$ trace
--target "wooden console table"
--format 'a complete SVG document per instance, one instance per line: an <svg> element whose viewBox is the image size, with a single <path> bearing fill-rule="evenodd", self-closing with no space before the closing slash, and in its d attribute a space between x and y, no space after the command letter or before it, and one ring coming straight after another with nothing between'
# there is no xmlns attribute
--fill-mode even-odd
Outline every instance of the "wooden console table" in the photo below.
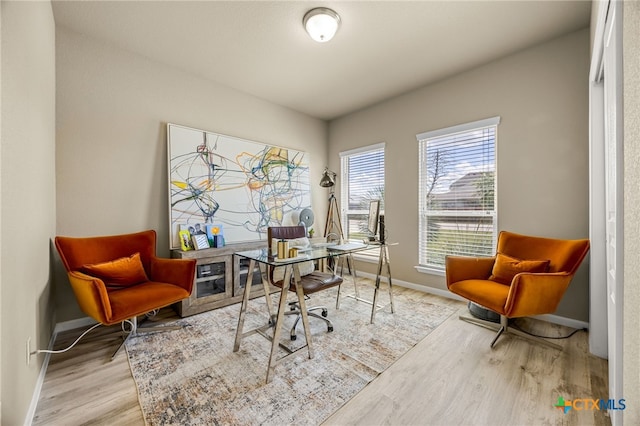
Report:
<svg viewBox="0 0 640 426"><path fill-rule="evenodd" d="M244 288L249 272L249 260L233 256L233 253L239 251L266 248L266 242L251 242L245 243L230 244L220 248L212 248L186 251L178 250L171 250L171 258L190 259L197 259L196 272L193 290L190 297L179 302L175 306L176 310L181 317L188 316L240 302L243 297ZM254 298L264 295L260 269L257 265L253 270L254 277L250 297ZM280 290L275 287L271 287L271 292Z"/></svg>

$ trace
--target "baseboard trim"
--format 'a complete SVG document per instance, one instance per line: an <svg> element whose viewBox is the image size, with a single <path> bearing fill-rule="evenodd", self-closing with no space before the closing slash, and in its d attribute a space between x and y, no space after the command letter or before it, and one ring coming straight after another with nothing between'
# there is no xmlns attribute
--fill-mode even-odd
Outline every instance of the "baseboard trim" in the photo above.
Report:
<svg viewBox="0 0 640 426"><path fill-rule="evenodd" d="M45 356L41 366L37 381L35 386L28 412L27 413L24 424L26 426L31 426L34 417L49 363L52 353L45 353ZM47 349L52 350L58 334L62 332L93 325L97 322L89 317L85 317L56 324L48 345Z"/></svg>
<svg viewBox="0 0 640 426"><path fill-rule="evenodd" d="M61 323L56 323L55 330L54 328L54 333L59 333L71 330L85 327L89 327L97 323L95 320L89 317L80 318L63 322Z"/></svg>
<svg viewBox="0 0 640 426"><path fill-rule="evenodd" d="M51 355L50 353L45 353L45 356L41 366L40 367L40 371L35 385L34 390L30 404L24 423L25 426L31 426L34 417L41 392ZM56 339L57 335L55 329L50 339L47 349L52 350L54 343Z"/></svg>
<svg viewBox="0 0 640 426"><path fill-rule="evenodd" d="M447 298L466 302L467 300L455 294L448 291L424 285L417 284L400 280L393 278L393 284L395 285ZM551 314L534 316L534 318L560 325L578 329L589 329L589 324L587 322ZM365 272L358 272L358 275L364 277L375 280L377 275ZM384 275L380 280L387 282L388 280Z"/></svg>

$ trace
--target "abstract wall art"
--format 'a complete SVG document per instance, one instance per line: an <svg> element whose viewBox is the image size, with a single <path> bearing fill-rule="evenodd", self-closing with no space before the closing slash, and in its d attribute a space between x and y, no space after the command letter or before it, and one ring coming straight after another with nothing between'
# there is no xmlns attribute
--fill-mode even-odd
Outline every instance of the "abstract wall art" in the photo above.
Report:
<svg viewBox="0 0 640 426"><path fill-rule="evenodd" d="M171 248L180 248L179 226L194 223L223 223L226 243L265 240L268 226L281 225L284 218L293 212L310 207L309 155L303 152L256 142L168 123L167 128L169 180L169 208Z"/></svg>

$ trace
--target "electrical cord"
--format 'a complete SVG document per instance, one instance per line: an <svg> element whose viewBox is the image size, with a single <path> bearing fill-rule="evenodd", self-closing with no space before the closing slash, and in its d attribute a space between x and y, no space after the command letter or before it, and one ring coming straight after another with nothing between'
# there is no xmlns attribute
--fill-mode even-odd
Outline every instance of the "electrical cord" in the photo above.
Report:
<svg viewBox="0 0 640 426"><path fill-rule="evenodd" d="M547 339L567 339L574 335L575 334L580 331L588 331L588 329L586 328L574 329L572 332L565 336L545 336L539 335L523 329L514 323L510 326L522 332L532 336L535 337Z"/></svg>
<svg viewBox="0 0 640 426"><path fill-rule="evenodd" d="M41 353L57 354L66 352L71 349L87 334L102 324L100 323L96 323L80 335L71 345L64 349L56 350L38 350L30 352L29 355L35 355ZM132 332L136 327L132 320L125 320L121 322L121 328L123 332L128 333ZM152 318L156 316L160 310L155 309L145 314L147 318ZM125 330L125 324L128 324L131 328L131 330Z"/></svg>
<svg viewBox="0 0 640 426"><path fill-rule="evenodd" d="M54 354L63 353L69 350L75 346L80 340L83 337L88 333L96 328L101 325L103 325L101 323L97 323L84 332L68 347L64 349L58 350L38 350L30 352L30 355L35 355L39 353L47 353Z"/></svg>

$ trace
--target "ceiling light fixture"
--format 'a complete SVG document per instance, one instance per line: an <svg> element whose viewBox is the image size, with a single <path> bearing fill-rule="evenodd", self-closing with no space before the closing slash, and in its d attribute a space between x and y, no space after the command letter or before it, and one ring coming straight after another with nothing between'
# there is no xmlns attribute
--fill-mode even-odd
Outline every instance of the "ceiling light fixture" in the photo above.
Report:
<svg viewBox="0 0 640 426"><path fill-rule="evenodd" d="M321 7L312 9L306 13L303 19L303 26L313 40L322 43L331 40L339 28L341 21L340 17L336 12L328 8Z"/></svg>

